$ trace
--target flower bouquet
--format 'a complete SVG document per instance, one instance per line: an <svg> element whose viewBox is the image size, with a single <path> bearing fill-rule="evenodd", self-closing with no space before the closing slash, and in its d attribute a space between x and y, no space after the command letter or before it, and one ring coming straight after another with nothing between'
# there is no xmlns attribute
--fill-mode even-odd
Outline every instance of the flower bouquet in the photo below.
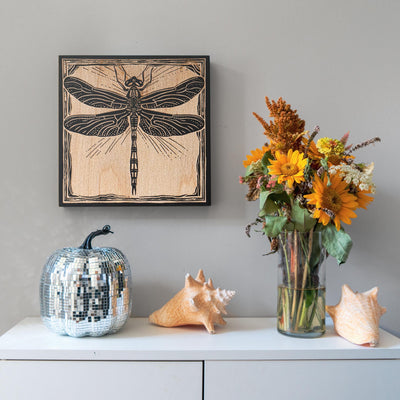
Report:
<svg viewBox="0 0 400 400"><path fill-rule="evenodd" d="M360 207L365 209L372 200L371 194L375 193L375 186L372 182L373 163L367 164L355 162L354 151L381 140L375 138L354 146L348 144L349 133L345 134L341 139L323 138L315 139L320 130L317 125L310 134L305 128L305 121L300 118L295 110L281 98L276 102L266 97L266 103L272 119L269 123L255 113L254 114L265 130L265 134L268 140L261 149L257 149L251 152L243 163L247 173L239 181L248 185L247 199L251 201L260 200L260 210L257 219L246 228L248 236L253 225L262 224L262 231L269 239L272 253L280 251L280 275L278 291L278 330L283 333L296 336L317 337L325 332L325 288L324 261L328 255L335 257L340 265L346 261L352 246L352 240L342 227L342 223L351 224L351 219L358 217L354 211Z"/></svg>

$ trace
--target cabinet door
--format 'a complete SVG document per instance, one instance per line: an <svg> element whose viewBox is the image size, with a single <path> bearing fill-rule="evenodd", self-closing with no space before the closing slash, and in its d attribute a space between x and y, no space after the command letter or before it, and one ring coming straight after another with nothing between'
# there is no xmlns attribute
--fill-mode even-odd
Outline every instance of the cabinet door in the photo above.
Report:
<svg viewBox="0 0 400 400"><path fill-rule="evenodd" d="M352 400L356 399L371 400L383 399L388 400L398 400L400 396L400 360L310 360L305 361L214 361L206 362L205 371L205 400L225 399L234 400L274 400L313 399L334 400Z"/></svg>
<svg viewBox="0 0 400 400"><path fill-rule="evenodd" d="M202 362L116 362L106 361L102 362L94 361L0 361L0 400L15 400L38 399L42 400L103 399L156 400L202 400Z"/></svg>

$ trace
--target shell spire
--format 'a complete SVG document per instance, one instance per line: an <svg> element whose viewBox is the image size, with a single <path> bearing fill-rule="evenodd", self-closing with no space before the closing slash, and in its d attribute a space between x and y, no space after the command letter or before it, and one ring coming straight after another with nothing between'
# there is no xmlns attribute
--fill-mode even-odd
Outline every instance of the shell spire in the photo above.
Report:
<svg viewBox="0 0 400 400"><path fill-rule="evenodd" d="M185 288L188 288L195 287L199 286L199 282L196 281L190 274L186 274L185 281Z"/></svg>
<svg viewBox="0 0 400 400"><path fill-rule="evenodd" d="M378 287L374 287L368 291L361 293L355 292L347 285L342 285L342 294L340 302L334 306L326 306L326 310L333 319L335 329L338 334L349 341L355 344L374 347L379 343L379 321L381 316L386 312L386 308L379 305L377 299L378 291Z"/></svg>
<svg viewBox="0 0 400 400"><path fill-rule="evenodd" d="M225 307L230 301L236 292L232 290L222 290L219 288L215 289L211 278L207 282L202 269L200 269L195 280L190 274L186 275L184 288L180 291L160 309L152 313L149 317L150 322L165 327L172 327L186 325L204 325L209 333L215 333L214 324L226 325L226 321L222 318L221 314L227 314Z"/></svg>
<svg viewBox="0 0 400 400"><path fill-rule="evenodd" d="M204 283L205 281L205 277L202 269L201 268L198 272L196 279L196 281L201 282L199 283Z"/></svg>

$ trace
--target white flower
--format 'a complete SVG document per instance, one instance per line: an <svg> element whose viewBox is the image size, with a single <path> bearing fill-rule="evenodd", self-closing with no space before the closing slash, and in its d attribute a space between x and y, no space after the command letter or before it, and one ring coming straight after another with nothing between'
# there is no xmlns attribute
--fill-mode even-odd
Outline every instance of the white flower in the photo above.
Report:
<svg viewBox="0 0 400 400"><path fill-rule="evenodd" d="M375 186L372 180L372 173L374 168L374 164L373 162L368 165L362 167L362 169L353 164L347 165L349 164L342 163L337 166L333 166L328 169L331 174L338 172L347 184L352 184L356 186L361 190L366 191L371 191L371 193L375 193Z"/></svg>

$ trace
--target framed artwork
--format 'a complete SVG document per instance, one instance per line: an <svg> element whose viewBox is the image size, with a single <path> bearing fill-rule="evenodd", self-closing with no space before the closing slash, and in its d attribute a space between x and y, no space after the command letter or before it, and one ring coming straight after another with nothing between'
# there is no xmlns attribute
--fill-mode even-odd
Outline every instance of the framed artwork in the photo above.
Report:
<svg viewBox="0 0 400 400"><path fill-rule="evenodd" d="M60 161L59 194L59 206L178 205L210 205L210 87L209 56L59 56L59 157Z"/></svg>

